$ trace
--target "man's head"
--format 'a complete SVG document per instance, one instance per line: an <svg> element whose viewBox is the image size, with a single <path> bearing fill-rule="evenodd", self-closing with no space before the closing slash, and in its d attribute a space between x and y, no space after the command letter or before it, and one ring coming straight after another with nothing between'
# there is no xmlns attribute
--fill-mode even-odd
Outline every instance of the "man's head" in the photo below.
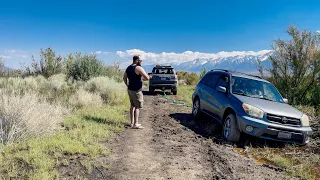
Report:
<svg viewBox="0 0 320 180"><path fill-rule="evenodd" d="M135 64L139 66L141 66L141 64L142 60L140 55L134 55L133 58L133 64Z"/></svg>

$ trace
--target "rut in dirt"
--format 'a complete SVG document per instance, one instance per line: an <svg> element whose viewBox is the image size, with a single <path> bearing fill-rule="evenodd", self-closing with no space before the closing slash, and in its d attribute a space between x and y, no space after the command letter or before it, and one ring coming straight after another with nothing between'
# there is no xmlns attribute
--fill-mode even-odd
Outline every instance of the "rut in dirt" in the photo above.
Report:
<svg viewBox="0 0 320 180"><path fill-rule="evenodd" d="M146 129L134 129L128 128L111 142L109 146L112 150L111 156L98 159L100 161L107 163L107 167L96 168L88 177L88 179L190 179L287 179L280 173L257 164L253 160L244 157L235 152L231 145L218 144L212 141L209 134L219 129L217 124L205 122L207 123L195 121L190 114L191 110L183 106L175 105L158 96L145 95L144 109L141 109L140 122Z"/></svg>

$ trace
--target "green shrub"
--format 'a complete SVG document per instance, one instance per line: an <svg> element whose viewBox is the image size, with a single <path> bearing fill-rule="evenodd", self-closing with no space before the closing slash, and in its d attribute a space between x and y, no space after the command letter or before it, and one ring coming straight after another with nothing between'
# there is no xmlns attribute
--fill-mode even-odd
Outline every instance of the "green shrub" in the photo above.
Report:
<svg viewBox="0 0 320 180"><path fill-rule="evenodd" d="M32 62L31 67L27 67L26 70L26 75L42 75L46 77L47 78L55 74L57 74L63 72L63 64L62 57L60 56L56 56L56 53L50 48L45 49L47 50L40 50L40 62L36 62L36 61L32 55Z"/></svg>
<svg viewBox="0 0 320 180"><path fill-rule="evenodd" d="M85 89L90 92L94 93L98 93L106 104L113 104L111 105L121 104L124 98L125 94L125 86L123 83L119 83L117 82L113 79L106 77L96 77L91 79L84 85L84 87Z"/></svg>
<svg viewBox="0 0 320 180"><path fill-rule="evenodd" d="M105 74L103 62L97 59L96 55L82 55L81 53L77 53L75 56L68 73L68 78L70 78L73 80L79 81L79 80L83 81L87 81L91 78L99 76Z"/></svg>
<svg viewBox="0 0 320 180"><path fill-rule="evenodd" d="M196 85L197 84L199 80L199 76L195 73L191 73L190 75L189 73L186 80L188 85Z"/></svg>
<svg viewBox="0 0 320 180"><path fill-rule="evenodd" d="M203 76L204 78L204 76L207 72L208 71L204 68L203 68L200 73L200 80Z"/></svg>
<svg viewBox="0 0 320 180"><path fill-rule="evenodd" d="M272 67L268 70L270 75L269 79L277 88L284 97L288 98L290 103L294 105L316 105L320 102L318 93L316 92L320 90L318 87L320 82L319 74L320 72L320 53L319 48L320 42L319 35L306 30L302 31L293 26L290 26L287 31L290 38L289 40L276 40L273 46L274 52L270 57ZM260 73L263 73L263 68L259 67Z"/></svg>

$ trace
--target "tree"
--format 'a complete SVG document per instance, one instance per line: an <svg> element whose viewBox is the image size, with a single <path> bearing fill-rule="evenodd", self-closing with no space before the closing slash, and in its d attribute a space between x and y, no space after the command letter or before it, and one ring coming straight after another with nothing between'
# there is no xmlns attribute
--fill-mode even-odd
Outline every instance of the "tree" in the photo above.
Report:
<svg viewBox="0 0 320 180"><path fill-rule="evenodd" d="M68 72L68 78L70 78L74 80L79 80L86 81L93 77L95 77L100 76L105 74L104 66L103 62L97 59L96 55L83 55L80 53L76 53L74 57L73 61Z"/></svg>
<svg viewBox="0 0 320 180"><path fill-rule="evenodd" d="M309 103L306 98L306 95L313 90L316 84L319 80L317 78L320 71L320 52L319 50L320 40L319 36L316 32L315 34L306 30L302 31L297 28L291 25L287 30L287 32L291 38L290 40L275 40L273 47L274 53L270 57L272 67L269 71L271 76L270 81L278 88L282 95L288 98L292 104L305 104Z"/></svg>
<svg viewBox="0 0 320 180"><path fill-rule="evenodd" d="M26 70L28 74L37 75L42 75L46 77L50 77L52 75L60 73L63 71L63 66L62 57L60 56L56 56L56 53L50 48L45 49L47 50L40 49L40 62L36 62L36 61L33 55L32 58L32 60L31 67L27 67Z"/></svg>

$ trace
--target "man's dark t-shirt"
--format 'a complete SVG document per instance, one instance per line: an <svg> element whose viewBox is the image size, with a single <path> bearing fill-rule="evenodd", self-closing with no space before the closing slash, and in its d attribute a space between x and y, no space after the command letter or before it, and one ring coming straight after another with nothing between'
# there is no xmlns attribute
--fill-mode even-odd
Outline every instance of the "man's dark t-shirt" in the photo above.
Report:
<svg viewBox="0 0 320 180"><path fill-rule="evenodd" d="M132 91L138 91L142 90L142 84L141 75L137 75L135 72L136 65L131 65L129 66L128 66L126 70L127 76L129 80L129 82L128 89Z"/></svg>

